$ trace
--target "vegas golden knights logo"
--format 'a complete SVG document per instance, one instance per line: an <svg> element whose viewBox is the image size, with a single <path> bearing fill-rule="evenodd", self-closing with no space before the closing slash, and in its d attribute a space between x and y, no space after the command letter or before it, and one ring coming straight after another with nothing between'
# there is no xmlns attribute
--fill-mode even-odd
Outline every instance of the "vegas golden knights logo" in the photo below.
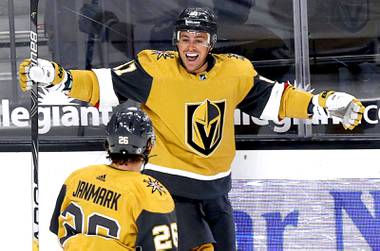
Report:
<svg viewBox="0 0 380 251"><path fill-rule="evenodd" d="M217 148L221 141L223 133L223 128L225 109L226 104L225 100L219 101L211 101L207 99L201 103L196 103L186 104L186 142L196 153L206 157L213 153Z"/></svg>

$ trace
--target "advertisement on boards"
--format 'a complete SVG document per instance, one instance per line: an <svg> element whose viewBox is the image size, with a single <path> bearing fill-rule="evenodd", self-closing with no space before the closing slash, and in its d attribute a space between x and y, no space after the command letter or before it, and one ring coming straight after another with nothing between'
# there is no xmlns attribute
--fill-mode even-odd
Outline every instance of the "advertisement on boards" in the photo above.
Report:
<svg viewBox="0 0 380 251"><path fill-rule="evenodd" d="M102 136L104 133L104 126L108 121L112 113L112 107L104 107L100 109L86 105L79 101L68 97L61 92L57 91L40 88L39 96L40 94L38 111L39 115L39 134L43 136L84 136L95 135ZM253 135L258 136L262 135L269 136L293 135L297 138L297 125L301 122L297 119L286 118L280 121L274 122L253 117L246 114L237 109L234 116L235 124L235 132L237 136ZM0 99L0 134L12 135L22 131L26 131L30 127L29 114L29 109L27 105L14 104L8 99ZM361 124L355 131L355 135L365 135L377 134L380 132L377 126L380 118L380 112L379 108L380 104L376 101L367 101L363 102L366 107ZM306 121L306 123L313 125L313 132L327 134L346 134L352 132L344 130L336 119L330 119L315 117Z"/></svg>
<svg viewBox="0 0 380 251"><path fill-rule="evenodd" d="M380 179L347 179L323 181L281 180L258 180L242 179L233 181L233 187L230 198L233 203L238 251L269 250L335 250L339 251L348 250L380 250Z"/></svg>

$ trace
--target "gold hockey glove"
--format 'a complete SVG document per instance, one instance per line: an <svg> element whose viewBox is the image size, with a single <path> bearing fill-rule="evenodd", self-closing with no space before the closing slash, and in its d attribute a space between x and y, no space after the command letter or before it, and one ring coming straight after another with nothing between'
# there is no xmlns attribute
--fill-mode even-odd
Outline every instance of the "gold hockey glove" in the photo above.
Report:
<svg viewBox="0 0 380 251"><path fill-rule="evenodd" d="M30 90L32 87L32 81L37 82L43 87L48 87L56 85L64 84L65 86L64 90L69 90L71 86L71 77L69 72L65 71L63 67L56 63L43 59L37 59L37 65L32 66L30 59L25 59L19 66L19 83L20 87L23 92Z"/></svg>
<svg viewBox="0 0 380 251"><path fill-rule="evenodd" d="M360 122L362 118L365 108L360 101L353 96L349 94L342 92L336 92L329 90L331 91L325 91L319 94L313 96L312 101L314 105L314 114L317 113L322 114L325 112L328 117L338 119L342 124L345 129L353 130Z"/></svg>

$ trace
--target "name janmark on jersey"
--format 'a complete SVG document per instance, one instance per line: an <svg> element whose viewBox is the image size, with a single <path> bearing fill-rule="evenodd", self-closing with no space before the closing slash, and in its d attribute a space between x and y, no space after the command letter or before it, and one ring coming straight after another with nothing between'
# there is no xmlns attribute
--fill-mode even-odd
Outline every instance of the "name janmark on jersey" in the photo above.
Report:
<svg viewBox="0 0 380 251"><path fill-rule="evenodd" d="M114 209L116 212L118 209L118 200L119 200L121 196L122 195L118 193L108 189L83 181L79 180L76 190L72 195L75 197L87 200L99 205L106 207L110 209Z"/></svg>

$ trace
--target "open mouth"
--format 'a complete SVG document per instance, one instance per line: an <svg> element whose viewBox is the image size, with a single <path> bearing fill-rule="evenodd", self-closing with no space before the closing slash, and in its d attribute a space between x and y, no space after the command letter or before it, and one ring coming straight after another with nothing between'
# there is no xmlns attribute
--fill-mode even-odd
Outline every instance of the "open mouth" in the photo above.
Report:
<svg viewBox="0 0 380 251"><path fill-rule="evenodd" d="M189 52L185 54L188 61L192 61L190 62L197 60L197 58L200 56L198 55L200 54L196 53Z"/></svg>

